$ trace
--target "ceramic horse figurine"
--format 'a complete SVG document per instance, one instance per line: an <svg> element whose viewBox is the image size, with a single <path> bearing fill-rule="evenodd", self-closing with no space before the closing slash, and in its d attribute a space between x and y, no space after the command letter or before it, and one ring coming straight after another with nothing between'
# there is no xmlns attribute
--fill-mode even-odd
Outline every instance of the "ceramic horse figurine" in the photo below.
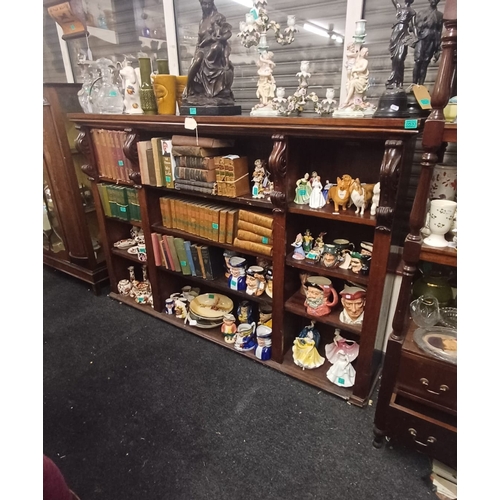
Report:
<svg viewBox="0 0 500 500"><path fill-rule="evenodd" d="M364 212L372 198L375 184L368 184L360 182L359 178L357 178L352 181L350 188L350 198L352 202L356 207L355 214L359 214L363 217Z"/></svg>

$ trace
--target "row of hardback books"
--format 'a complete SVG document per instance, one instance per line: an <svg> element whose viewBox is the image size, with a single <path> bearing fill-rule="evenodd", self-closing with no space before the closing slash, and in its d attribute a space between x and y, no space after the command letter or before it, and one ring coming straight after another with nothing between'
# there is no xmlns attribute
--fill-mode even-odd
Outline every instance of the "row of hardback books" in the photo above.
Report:
<svg viewBox="0 0 500 500"><path fill-rule="evenodd" d="M106 216L113 217L128 221L141 221L140 207L138 197L138 193L136 189L118 185L103 183L98 183L97 185L103 210Z"/></svg>

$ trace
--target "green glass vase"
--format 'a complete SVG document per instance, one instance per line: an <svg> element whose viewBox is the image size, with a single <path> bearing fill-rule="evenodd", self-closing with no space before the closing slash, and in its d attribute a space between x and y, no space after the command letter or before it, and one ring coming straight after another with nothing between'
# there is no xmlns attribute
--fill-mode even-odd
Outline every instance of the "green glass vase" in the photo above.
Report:
<svg viewBox="0 0 500 500"><path fill-rule="evenodd" d="M151 73L152 71L150 58L139 58L139 66L141 78L141 84L139 92L141 105L145 115L157 115L157 104L151 80Z"/></svg>

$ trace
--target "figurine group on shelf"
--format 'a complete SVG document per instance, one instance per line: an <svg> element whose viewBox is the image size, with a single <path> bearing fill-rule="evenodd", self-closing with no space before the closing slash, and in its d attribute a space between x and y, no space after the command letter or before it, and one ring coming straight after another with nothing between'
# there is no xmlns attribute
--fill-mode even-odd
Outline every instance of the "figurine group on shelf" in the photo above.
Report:
<svg viewBox="0 0 500 500"><path fill-rule="evenodd" d="M359 251L355 251L355 245L347 239L339 238L335 239L330 243L324 243L325 232L321 232L316 238L313 237L310 230L306 229L304 233L297 233L295 240L290 244L293 248L292 259L300 261L305 261L312 264L319 263L322 267L329 268L337 268L349 270L356 274L368 275L370 266L373 248L373 243L366 241L361 241Z"/></svg>
<svg viewBox="0 0 500 500"><path fill-rule="evenodd" d="M296 181L295 195L294 200L295 204L303 205L307 204L310 208L317 209L323 208L327 204L333 203L334 207L334 213L338 213L340 209L346 210L352 206L356 207L354 213L357 215L363 216L366 209L370 206L370 215L375 215L380 199L380 182L374 183L362 183L359 178L353 178L349 174L345 174L341 177L337 177L337 184L332 184L327 179L325 185L322 184L321 177L317 172L313 171L311 176L307 173L301 178Z"/></svg>
<svg viewBox="0 0 500 500"><path fill-rule="evenodd" d="M256 159L254 163L254 170L252 176L252 198L260 199L264 198L272 193L274 189L274 185L270 178L270 172L266 168L266 162L260 159Z"/></svg>

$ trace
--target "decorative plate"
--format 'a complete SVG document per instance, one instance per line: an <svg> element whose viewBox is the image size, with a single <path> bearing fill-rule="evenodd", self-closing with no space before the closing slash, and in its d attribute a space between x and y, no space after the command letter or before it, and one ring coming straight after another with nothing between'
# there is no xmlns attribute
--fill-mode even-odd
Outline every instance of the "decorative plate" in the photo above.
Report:
<svg viewBox="0 0 500 500"><path fill-rule="evenodd" d="M449 362L453 364L457 364L457 332L454 328L434 326L428 329L420 328L415 331L413 338L416 344L425 352L439 359Z"/></svg>
<svg viewBox="0 0 500 500"><path fill-rule="evenodd" d="M134 246L130 248L128 248L127 253L134 255L137 255L138 253L138 246Z"/></svg>
<svg viewBox="0 0 500 500"><path fill-rule="evenodd" d="M443 307L439 309L440 315L440 323L447 327L453 328L457 329L457 308L451 307Z"/></svg>
<svg viewBox="0 0 500 500"><path fill-rule="evenodd" d="M186 323L190 324L189 323L190 320L195 321L196 321L196 325L191 325L194 326L204 329L209 329L217 327L222 325L223 321L222 320L216 321L204 321L199 319L195 319L195 318L191 316L192 312L189 312L187 316Z"/></svg>
<svg viewBox="0 0 500 500"><path fill-rule="evenodd" d="M131 247L136 245L136 244L135 240L130 238L131 239L123 239L118 241L114 243L114 247L121 249L127 249Z"/></svg>
<svg viewBox="0 0 500 500"><path fill-rule="evenodd" d="M205 294L199 295L190 302L190 309L197 315L207 319L220 319L226 314L231 312L233 308L233 302L229 297L216 293L207 293Z"/></svg>

